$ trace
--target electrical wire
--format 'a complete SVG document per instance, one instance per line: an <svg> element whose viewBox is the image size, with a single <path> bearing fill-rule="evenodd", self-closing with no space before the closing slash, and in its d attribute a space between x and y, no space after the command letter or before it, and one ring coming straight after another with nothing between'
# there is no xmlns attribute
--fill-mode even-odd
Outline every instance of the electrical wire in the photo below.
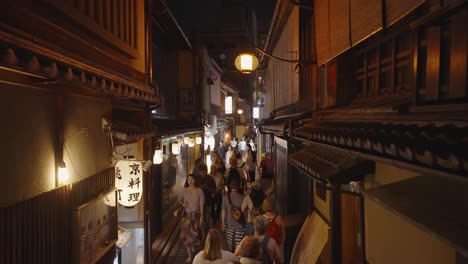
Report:
<svg viewBox="0 0 468 264"><path fill-rule="evenodd" d="M128 153L129 149L127 146L127 145L125 142L126 150L122 153L117 152L117 151L114 145L113 140L112 132L110 126L107 126L108 132L109 130L109 135L111 139L112 156L115 160L115 154L118 154L123 156L124 155L127 153Z"/></svg>
<svg viewBox="0 0 468 264"><path fill-rule="evenodd" d="M69 159L73 169L75 172L79 177L79 178L83 178L82 177L78 171L77 170L71 158L68 150L66 146L66 143L64 142L63 146L66 153L68 157L68 159Z"/></svg>

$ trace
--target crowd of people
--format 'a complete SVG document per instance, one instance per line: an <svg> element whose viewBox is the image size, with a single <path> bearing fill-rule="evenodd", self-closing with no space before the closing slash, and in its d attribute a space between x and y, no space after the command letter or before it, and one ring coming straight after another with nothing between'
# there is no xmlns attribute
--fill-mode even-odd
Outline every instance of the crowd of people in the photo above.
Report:
<svg viewBox="0 0 468 264"><path fill-rule="evenodd" d="M254 144L245 143L245 150L240 147L242 140L233 147L230 143L224 151L219 149L216 151L209 172L207 166L197 159L193 172L187 176L185 187L180 196L179 202L185 208L181 224L180 236L188 254L186 262L195 264L210 263L283 263L283 249L285 234L284 226L280 217L275 210L275 201L270 190L265 191L261 180L255 176L258 169ZM204 249L197 253L195 247L204 243Z"/></svg>

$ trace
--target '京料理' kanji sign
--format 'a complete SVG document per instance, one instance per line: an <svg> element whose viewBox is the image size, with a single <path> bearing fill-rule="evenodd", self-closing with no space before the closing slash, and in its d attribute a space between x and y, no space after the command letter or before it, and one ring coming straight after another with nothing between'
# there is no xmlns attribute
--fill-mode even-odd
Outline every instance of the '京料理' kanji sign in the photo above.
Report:
<svg viewBox="0 0 468 264"><path fill-rule="evenodd" d="M117 189L117 200L121 205L129 207L133 206L139 202L142 198L143 186L143 174L142 163L141 161L127 160L121 160L116 163L115 169L115 186Z"/></svg>

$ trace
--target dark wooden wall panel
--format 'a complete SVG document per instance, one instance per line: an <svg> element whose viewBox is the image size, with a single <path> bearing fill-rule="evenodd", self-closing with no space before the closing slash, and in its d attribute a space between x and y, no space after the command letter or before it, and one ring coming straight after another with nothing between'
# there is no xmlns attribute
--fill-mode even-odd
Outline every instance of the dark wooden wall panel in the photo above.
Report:
<svg viewBox="0 0 468 264"><path fill-rule="evenodd" d="M114 185L114 170L111 168L79 182L61 187L26 200L14 205L0 209L0 263L37 263L58 264L71 262L72 233L71 226L71 218L72 212L75 207L96 197L101 193L112 189Z"/></svg>
<svg viewBox="0 0 468 264"><path fill-rule="evenodd" d="M467 12L463 12L454 16L451 22L451 26L450 31L451 36L450 69L450 75L448 97L451 98L458 98L467 96L467 51L468 47L466 23L467 19Z"/></svg>
<svg viewBox="0 0 468 264"><path fill-rule="evenodd" d="M426 79L425 96L425 100L428 101L437 100L439 97L439 83L440 61L440 27L432 27L427 30L428 35L427 40L427 52Z"/></svg>

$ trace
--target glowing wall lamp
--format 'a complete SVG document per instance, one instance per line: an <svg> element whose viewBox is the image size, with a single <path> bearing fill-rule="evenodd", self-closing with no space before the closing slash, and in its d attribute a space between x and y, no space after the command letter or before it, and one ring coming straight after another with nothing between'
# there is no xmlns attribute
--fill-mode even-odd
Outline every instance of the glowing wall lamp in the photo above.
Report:
<svg viewBox="0 0 468 264"><path fill-rule="evenodd" d="M171 151L174 155L178 155L180 152L180 145L177 141L173 141L175 142L172 142Z"/></svg>
<svg viewBox="0 0 468 264"><path fill-rule="evenodd" d="M158 149L156 149L154 153L153 159L153 163L156 164L161 164L163 160L163 154L162 150Z"/></svg>
<svg viewBox="0 0 468 264"><path fill-rule="evenodd" d="M226 96L225 99L225 114L232 114L233 112L233 107L232 96Z"/></svg>
<svg viewBox="0 0 468 264"><path fill-rule="evenodd" d="M237 112L237 114L241 115L242 113L243 115L243 110L242 109L238 109Z"/></svg>
<svg viewBox="0 0 468 264"><path fill-rule="evenodd" d="M253 107L253 118L254 118L258 119L259 117L259 107Z"/></svg>
<svg viewBox="0 0 468 264"><path fill-rule="evenodd" d="M241 53L236 57L235 62L235 67L241 72L245 74L249 74L256 70L258 66L258 60L254 54L248 53Z"/></svg>
<svg viewBox="0 0 468 264"><path fill-rule="evenodd" d="M258 60L256 56L254 54L250 53L241 53L236 57L235 62L235 67L241 72L245 74L249 74L256 70L258 66ZM295 60L285 59L269 54L266 52L256 47L255 46L255 50L260 53L268 57L285 62L294 63L299 63L300 65L307 64L316 64L316 60Z"/></svg>
<svg viewBox="0 0 468 264"><path fill-rule="evenodd" d="M66 166L64 161L62 160L60 163L59 161L58 176L59 183L62 183L67 180L69 175L68 174L68 170Z"/></svg>
<svg viewBox="0 0 468 264"><path fill-rule="evenodd" d="M202 140L203 139L199 136L198 135L195 139L196 144L199 144L197 145L201 144Z"/></svg>
<svg viewBox="0 0 468 264"><path fill-rule="evenodd" d="M188 145L190 148L194 147L195 143L195 140L192 138L190 138Z"/></svg>

